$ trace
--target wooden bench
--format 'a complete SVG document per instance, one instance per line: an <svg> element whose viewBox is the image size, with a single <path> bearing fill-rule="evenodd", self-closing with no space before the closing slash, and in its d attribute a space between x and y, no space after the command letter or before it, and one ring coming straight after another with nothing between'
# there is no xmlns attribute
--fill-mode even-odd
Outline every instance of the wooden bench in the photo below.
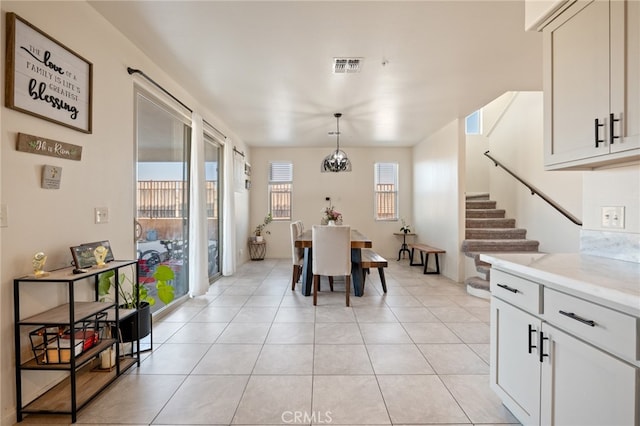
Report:
<svg viewBox="0 0 640 426"><path fill-rule="evenodd" d="M446 251L441 249L432 247L427 245L418 243L408 244L411 249L410 266L424 266L424 274L440 274L439 259L439 253L446 253ZM435 264L436 268L435 271L428 271L427 266L428 264L429 254L435 254ZM421 263L414 263L414 253L417 249L420 253Z"/></svg>
<svg viewBox="0 0 640 426"><path fill-rule="evenodd" d="M388 266L387 260L374 251L370 249L361 249L361 264L363 271L363 286L366 279L366 275L369 271L370 268L377 268L378 270L382 286L384 293L388 292L387 291L386 282L384 274L384 268Z"/></svg>

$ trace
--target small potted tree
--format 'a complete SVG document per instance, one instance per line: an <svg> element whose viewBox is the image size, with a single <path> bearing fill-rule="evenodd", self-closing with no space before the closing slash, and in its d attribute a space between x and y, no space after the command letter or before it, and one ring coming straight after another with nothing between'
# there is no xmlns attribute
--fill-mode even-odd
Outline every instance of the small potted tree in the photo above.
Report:
<svg viewBox="0 0 640 426"><path fill-rule="evenodd" d="M263 240L263 235L267 235L271 233L269 231L265 229L272 221L273 220L272 215L271 213L268 213L265 217L262 224L259 224L255 229L253 233L254 235L254 241L258 242L262 242Z"/></svg>
<svg viewBox="0 0 640 426"><path fill-rule="evenodd" d="M264 235L271 233L265 229L273 220L271 212L264 217L263 223L258 225L253 232L254 236L249 241L249 252L251 260L263 260L266 254L266 243L264 240Z"/></svg>

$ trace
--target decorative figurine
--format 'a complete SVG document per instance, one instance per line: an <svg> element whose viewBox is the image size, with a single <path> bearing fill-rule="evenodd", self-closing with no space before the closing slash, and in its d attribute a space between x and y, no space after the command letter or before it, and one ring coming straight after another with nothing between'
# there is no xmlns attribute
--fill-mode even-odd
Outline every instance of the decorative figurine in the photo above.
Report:
<svg viewBox="0 0 640 426"><path fill-rule="evenodd" d="M33 256L32 263L35 277L38 278L47 276L49 273L44 271L44 266L48 257L42 252L38 252Z"/></svg>
<svg viewBox="0 0 640 426"><path fill-rule="evenodd" d="M94 256L96 260L96 265L99 269L105 266L105 259L108 252L106 248L104 246L100 245L100 246L96 247L94 251Z"/></svg>

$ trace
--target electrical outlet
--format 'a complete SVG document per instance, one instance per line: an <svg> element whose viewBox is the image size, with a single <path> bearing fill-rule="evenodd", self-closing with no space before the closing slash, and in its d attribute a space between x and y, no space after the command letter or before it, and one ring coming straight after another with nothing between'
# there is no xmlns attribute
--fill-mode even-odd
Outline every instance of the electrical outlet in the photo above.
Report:
<svg viewBox="0 0 640 426"><path fill-rule="evenodd" d="M109 221L109 211L107 207L97 207L94 209L95 219L95 223L97 224L101 224L108 223Z"/></svg>
<svg viewBox="0 0 640 426"><path fill-rule="evenodd" d="M8 210L7 205L3 204L1 205L0 206L0 227L8 227Z"/></svg>
<svg viewBox="0 0 640 426"><path fill-rule="evenodd" d="M601 225L603 228L607 228L624 229L625 215L625 210L624 206L602 206L601 209Z"/></svg>

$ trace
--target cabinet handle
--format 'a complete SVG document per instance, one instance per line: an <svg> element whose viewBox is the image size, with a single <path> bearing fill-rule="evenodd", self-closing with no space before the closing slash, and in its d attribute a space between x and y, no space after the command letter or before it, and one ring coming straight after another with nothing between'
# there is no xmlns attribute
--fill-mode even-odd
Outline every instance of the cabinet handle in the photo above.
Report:
<svg viewBox="0 0 640 426"><path fill-rule="evenodd" d="M596 325L594 321L585 319L571 312L567 312L560 310L559 312L560 314L568 317L575 320L590 326L593 327Z"/></svg>
<svg viewBox="0 0 640 426"><path fill-rule="evenodd" d="M542 363L544 359L544 357L549 357L549 354L544 354L544 341L549 339L548 337L544 337L544 333L540 330L539 337L539 345L540 349L539 350L539 359L540 363Z"/></svg>
<svg viewBox="0 0 640 426"><path fill-rule="evenodd" d="M532 333L535 333L536 331L531 324L528 324L528 353L531 354L533 349L537 348L537 346L535 345L533 345Z"/></svg>
<svg viewBox="0 0 640 426"><path fill-rule="evenodd" d="M621 137L615 135L614 127L614 123L618 122L621 120L619 119L615 119L613 113L610 113L609 137L610 141L608 143L613 144L615 139L619 139Z"/></svg>
<svg viewBox="0 0 640 426"><path fill-rule="evenodd" d="M599 128L604 126L604 123L600 124L598 118L595 119L595 124L594 128L595 132L595 147L598 148L600 143L602 143L605 141L600 139L599 138Z"/></svg>
<svg viewBox="0 0 640 426"><path fill-rule="evenodd" d="M514 293L518 293L518 290L514 288L512 288L507 285L501 284L497 284L498 287L502 288Z"/></svg>

